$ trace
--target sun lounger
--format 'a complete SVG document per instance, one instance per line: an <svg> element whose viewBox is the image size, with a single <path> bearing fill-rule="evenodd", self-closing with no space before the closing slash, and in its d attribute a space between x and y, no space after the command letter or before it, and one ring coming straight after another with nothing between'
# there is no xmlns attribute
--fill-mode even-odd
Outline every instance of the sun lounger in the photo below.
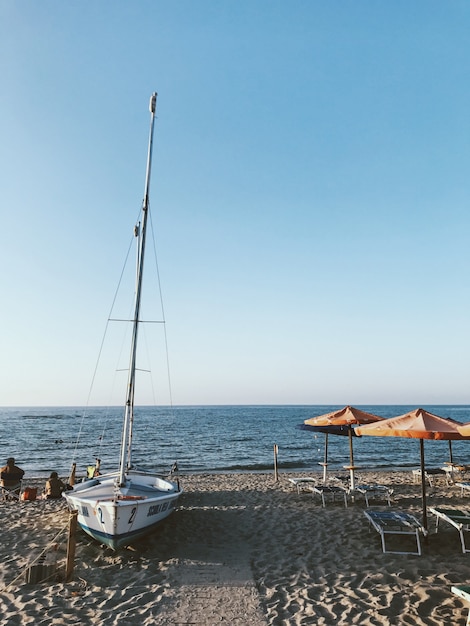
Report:
<svg viewBox="0 0 470 626"><path fill-rule="evenodd" d="M466 585L460 585L456 586L452 586L451 591L457 596L466 602L470 604L470 586ZM466 623L467 626L470 626L470 609L469 611Z"/></svg>
<svg viewBox="0 0 470 626"><path fill-rule="evenodd" d="M470 549L466 548L464 533L470 531L470 512L464 510L440 507L430 507L430 512L436 515L436 531L437 533L440 519L444 520L458 530L461 542L462 550L464 554L470 551Z"/></svg>
<svg viewBox="0 0 470 626"><path fill-rule="evenodd" d="M465 491L470 491L470 483L466 482L458 482L453 484L456 484L454 485L461 488L461 496L463 496Z"/></svg>
<svg viewBox="0 0 470 626"><path fill-rule="evenodd" d="M369 499L380 499L388 501L388 506L391 506L391 496L394 490L384 485L370 484L372 485L360 484L356 485L354 490L349 491L350 495L354 495L354 492L357 492L363 495L365 500L366 506L369 507Z"/></svg>
<svg viewBox="0 0 470 626"><path fill-rule="evenodd" d="M383 553L398 554L412 554L421 555L421 550L420 533L426 536L426 531L418 520L412 515L408 513L396 511L378 511L371 509L367 509L364 513L371 525L381 536L382 547ZM414 536L416 541L416 551L406 550L397 551L395 550L390 550L386 548L386 535L403 535Z"/></svg>
<svg viewBox="0 0 470 626"><path fill-rule="evenodd" d="M296 488L299 495L302 489L306 490L310 490L310 486L311 487L319 481L315 478L309 477L305 477L301 478L289 478L288 481L293 484Z"/></svg>
<svg viewBox="0 0 470 626"><path fill-rule="evenodd" d="M332 500L335 501L336 496L339 495L343 498L345 507L347 507L347 490L341 486L331 485L315 485L308 488L313 493L314 497L316 494L321 496L322 506L325 507L326 505L325 496L332 496Z"/></svg>
<svg viewBox="0 0 470 626"><path fill-rule="evenodd" d="M447 474L445 469L439 468L427 468L425 471L425 477L428 481L431 487L433 486L434 477L441 475L445 476L447 481ZM412 470L413 480L417 483L421 481L421 470L419 469Z"/></svg>
<svg viewBox="0 0 470 626"><path fill-rule="evenodd" d="M445 462L442 469L446 472L446 479L449 484L453 484L457 480L462 479L469 469L468 466L446 462Z"/></svg>

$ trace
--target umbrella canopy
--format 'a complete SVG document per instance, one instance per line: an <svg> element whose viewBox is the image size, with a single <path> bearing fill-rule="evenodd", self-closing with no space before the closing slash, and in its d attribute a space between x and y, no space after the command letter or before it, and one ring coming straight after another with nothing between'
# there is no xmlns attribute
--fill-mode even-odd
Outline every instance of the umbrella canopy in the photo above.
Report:
<svg viewBox="0 0 470 626"><path fill-rule="evenodd" d="M348 405L341 409L303 421L305 425L318 426L336 426L366 424L385 420L383 418Z"/></svg>
<svg viewBox="0 0 470 626"><path fill-rule="evenodd" d="M359 427L357 430L358 435L392 436L424 439L441 440L458 440L464 438L458 429L462 427L462 424L450 418L446 418L435 415L421 408L419 408L400 416L383 420L379 423Z"/></svg>
<svg viewBox="0 0 470 626"><path fill-rule="evenodd" d="M328 434L336 434L347 435L349 439L350 459L350 483L351 489L355 488L354 466L353 443L354 430L353 425L374 423L385 419L383 418L348 405L341 409L309 419L305 420L303 427L306 430L320 431L325 433L325 454L323 480L326 481L327 456L328 446Z"/></svg>
<svg viewBox="0 0 470 626"><path fill-rule="evenodd" d="M458 429L460 433L463 437L469 437L470 435L470 422L469 422L462 425L461 423Z"/></svg>
<svg viewBox="0 0 470 626"><path fill-rule="evenodd" d="M460 423L450 418L444 418L433 414L421 408L418 408L408 413L376 423L360 426L356 430L356 434L360 436L389 436L415 438L420 440L421 481L422 487L423 517L423 527L427 530L426 478L425 474L424 451L424 439L435 440L457 440L466 438L459 431Z"/></svg>

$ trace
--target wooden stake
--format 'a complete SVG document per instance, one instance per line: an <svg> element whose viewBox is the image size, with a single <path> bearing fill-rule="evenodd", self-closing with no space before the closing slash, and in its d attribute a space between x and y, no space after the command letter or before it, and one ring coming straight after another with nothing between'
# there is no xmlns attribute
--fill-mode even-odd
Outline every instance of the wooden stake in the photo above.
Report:
<svg viewBox="0 0 470 626"><path fill-rule="evenodd" d="M274 444L274 471L275 481L278 482L278 461L277 456L278 458L278 445L276 444Z"/></svg>
<svg viewBox="0 0 470 626"><path fill-rule="evenodd" d="M71 580L74 568L74 564L76 543L76 534L77 524L78 510L70 511L69 525L69 529L67 547L66 567L65 582L69 582Z"/></svg>
<svg viewBox="0 0 470 626"><path fill-rule="evenodd" d="M76 463L73 463L70 475L68 482L69 485L73 487L75 485L76 467Z"/></svg>

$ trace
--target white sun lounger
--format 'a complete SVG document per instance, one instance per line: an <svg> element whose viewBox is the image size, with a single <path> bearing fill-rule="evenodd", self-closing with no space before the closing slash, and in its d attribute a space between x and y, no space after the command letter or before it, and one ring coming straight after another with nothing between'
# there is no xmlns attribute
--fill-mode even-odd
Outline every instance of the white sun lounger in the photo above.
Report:
<svg viewBox="0 0 470 626"><path fill-rule="evenodd" d="M470 549L466 548L464 533L470 531L470 512L464 510L458 509L439 507L430 507L430 512L436 515L436 532L438 531L439 521L441 519L447 522L458 530L461 542L462 550L464 554L470 551Z"/></svg>
<svg viewBox="0 0 470 626"><path fill-rule="evenodd" d="M331 485L317 485L309 487L315 497L315 493L316 494L321 496L322 506L325 507L326 505L325 496L328 495L332 496L333 502L338 494L343 498L345 507L348 507L347 500L347 489L341 486Z"/></svg>
<svg viewBox="0 0 470 626"><path fill-rule="evenodd" d="M363 484L359 484L355 486L354 490L349 490L350 495L354 495L354 492L357 492L363 495L365 500L366 506L369 507L369 499L384 499L388 502L388 506L391 506L391 496L394 490L384 485L373 484L369 485Z"/></svg>
<svg viewBox="0 0 470 626"><path fill-rule="evenodd" d="M467 604L470 603L470 586L466 585L459 585L455 586L452 586L451 589L452 592L461 599L465 601ZM470 610L469 610L466 623L467 626L470 626Z"/></svg>
<svg viewBox="0 0 470 626"><path fill-rule="evenodd" d="M421 551L420 532L425 536L427 534L421 523L412 515L408 513L396 511L378 511L371 509L367 509L364 513L371 525L381 536L382 547L383 553L398 554L412 554L421 555ZM403 535L414 536L416 540L416 551L405 550L399 551L394 551L386 549L386 535Z"/></svg>
<svg viewBox="0 0 470 626"><path fill-rule="evenodd" d="M465 465L450 463L452 462L445 462L442 469L446 472L446 479L448 484L453 484L460 479L461 481L465 476L469 469L469 467Z"/></svg>
<svg viewBox="0 0 470 626"><path fill-rule="evenodd" d="M433 486L435 477L440 476L444 476L448 480L447 474L445 470L441 468L427 468L425 471L425 477L431 487ZM413 480L415 483L419 483L421 480L421 470L419 469L412 470Z"/></svg>
<svg viewBox="0 0 470 626"><path fill-rule="evenodd" d="M463 496L465 491L470 491L470 483L468 482L456 482L455 485L456 486L461 488L461 496Z"/></svg>
<svg viewBox="0 0 470 626"><path fill-rule="evenodd" d="M288 478L288 481L293 484L296 488L299 495L302 489L308 490L319 481L315 478L311 477L302 477L300 478Z"/></svg>

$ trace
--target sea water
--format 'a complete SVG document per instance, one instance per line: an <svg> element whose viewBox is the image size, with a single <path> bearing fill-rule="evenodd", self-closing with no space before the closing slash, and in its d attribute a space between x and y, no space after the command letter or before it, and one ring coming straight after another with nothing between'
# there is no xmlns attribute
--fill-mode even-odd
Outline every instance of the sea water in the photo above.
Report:
<svg viewBox="0 0 470 626"><path fill-rule="evenodd" d="M274 445L278 446L278 466L280 470L303 471L321 471L319 464L324 458L325 434L299 430L298 425L307 419L343 407L339 406L293 406L206 406L136 407L132 462L137 468L150 471L167 472L176 460L181 473L208 472L272 471L274 462ZM45 476L55 469L63 478L69 474L72 462L76 462L79 475L99 457L103 473L117 469L123 417L123 408L39 407L0 408L0 464L12 455L30 477ZM389 437L354 437L354 464L364 469L405 469L419 467L419 440ZM339 470L349 463L349 443L347 437L330 435L328 446L329 470ZM425 441L425 457L427 467L441 467L449 458L449 443L445 441ZM450 417L463 423L470 421L470 406L441 406L422 407L442 417ZM386 418L403 414L417 406L362 406L356 407ZM470 441L453 441L452 448L454 462L470 465Z"/></svg>

